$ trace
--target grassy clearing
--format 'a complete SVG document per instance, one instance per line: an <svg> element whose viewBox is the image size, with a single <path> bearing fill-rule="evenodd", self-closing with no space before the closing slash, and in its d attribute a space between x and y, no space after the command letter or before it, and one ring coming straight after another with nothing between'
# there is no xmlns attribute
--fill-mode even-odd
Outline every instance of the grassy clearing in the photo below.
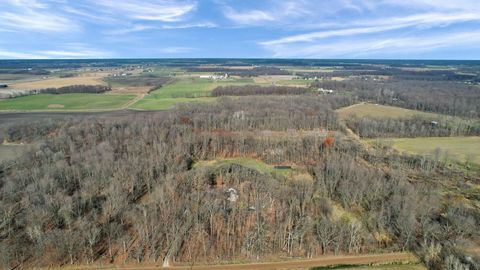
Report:
<svg viewBox="0 0 480 270"><path fill-rule="evenodd" d="M169 109L178 103L197 102L209 102L214 101L217 99L210 96L211 91L218 86L233 85L241 85L254 82L250 79L239 79L228 81L217 81L209 79L191 78L185 78L174 83L168 84L152 92L143 99L133 105L131 108L149 110L156 110Z"/></svg>
<svg viewBox="0 0 480 270"><path fill-rule="evenodd" d="M5 161L12 160L20 156L24 153L26 149L26 145L2 145L4 144L0 145L0 163Z"/></svg>
<svg viewBox="0 0 480 270"><path fill-rule="evenodd" d="M360 117L385 118L398 118L411 117L415 115L420 115L429 117L433 117L438 116L437 114L424 112L413 110L406 109L393 106L378 105L374 104L364 103L360 103L347 107L339 109L337 111L339 115L343 119L350 115L354 114Z"/></svg>
<svg viewBox="0 0 480 270"><path fill-rule="evenodd" d="M58 110L93 110L112 109L119 108L135 97L134 95L101 94L91 94L77 93L75 94L62 94L58 95L48 94L40 94L9 99L0 101L0 110L18 110L22 111L35 110L49 110L53 111Z"/></svg>
<svg viewBox="0 0 480 270"><path fill-rule="evenodd" d="M204 161L197 162L194 166L194 168L209 167L219 167L225 165L232 164L236 164L252 169L256 170L262 173L280 175L285 176L289 175L292 171L292 169L277 169L272 165L267 164L260 160L244 157L239 158L218 159L214 160Z"/></svg>
<svg viewBox="0 0 480 270"><path fill-rule="evenodd" d="M425 155L435 157L435 152L439 150L440 159L446 159L462 162L468 161L480 164L480 136L475 136L473 137L444 137L410 138L386 139L382 139L366 140L371 143L380 143L389 145L398 150L406 153Z"/></svg>
<svg viewBox="0 0 480 270"><path fill-rule="evenodd" d="M234 85L241 85L250 83L254 82L250 79L237 79L229 81L217 81L209 79L197 78L187 78L171 84L166 85L152 92L148 97L157 99L166 98L188 98L205 97L210 95L211 91L215 88L219 86Z"/></svg>

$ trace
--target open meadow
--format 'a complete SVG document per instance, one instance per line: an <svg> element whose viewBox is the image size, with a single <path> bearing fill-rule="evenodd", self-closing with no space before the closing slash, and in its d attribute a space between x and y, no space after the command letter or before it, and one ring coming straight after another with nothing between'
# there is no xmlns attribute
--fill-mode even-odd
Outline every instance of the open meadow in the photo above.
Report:
<svg viewBox="0 0 480 270"><path fill-rule="evenodd" d="M152 92L136 103L131 107L135 109L152 110L157 110L168 109L179 103L194 102L208 102L216 100L215 96L210 98L210 94L213 89L219 86L232 85L240 85L253 83L253 80L249 79L236 79L221 81L199 78L183 78L173 83L168 84Z"/></svg>
<svg viewBox="0 0 480 270"><path fill-rule="evenodd" d="M351 106L342 108L337 110L337 112L342 119L354 114L359 117L385 118L398 118L411 117L416 115L427 116L438 116L437 114L407 109L401 108L399 107L382 105L369 103L359 103Z"/></svg>
<svg viewBox="0 0 480 270"><path fill-rule="evenodd" d="M480 165L480 137L476 136L471 137L429 137L407 138L377 139L367 140L368 142L375 143L380 143L388 145L396 149L401 152L405 152L412 154L426 155L435 158L436 154L439 159L455 160L461 162L473 162Z"/></svg>
<svg viewBox="0 0 480 270"><path fill-rule="evenodd" d="M114 94L97 94L76 93L72 94L61 94L57 95L53 94L40 94L13 98L4 100L0 100L0 110L19 111L38 111L43 110L47 111L70 110L94 110L119 109L135 97L134 95Z"/></svg>

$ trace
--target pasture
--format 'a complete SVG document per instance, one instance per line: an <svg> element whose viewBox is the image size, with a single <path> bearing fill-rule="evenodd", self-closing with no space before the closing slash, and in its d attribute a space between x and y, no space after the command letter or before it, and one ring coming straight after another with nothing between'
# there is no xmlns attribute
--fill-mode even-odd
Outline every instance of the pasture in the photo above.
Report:
<svg viewBox="0 0 480 270"><path fill-rule="evenodd" d="M405 152L411 154L416 154L429 156L434 158L437 154L439 159L445 159L463 162L469 161L480 165L480 137L476 136L471 137L430 137L408 138L384 139L380 139L366 140L371 143L380 143L389 145L401 152Z"/></svg>
<svg viewBox="0 0 480 270"><path fill-rule="evenodd" d="M153 91L131 107L135 109L152 110L161 110L168 109L179 103L196 102L209 102L214 101L217 99L210 96L211 91L218 86L233 85L239 85L251 83L254 81L250 79L237 79L225 81L218 81L209 79L193 78L184 78L174 83L168 84L158 89Z"/></svg>
<svg viewBox="0 0 480 270"><path fill-rule="evenodd" d="M437 114L418 111L414 110L406 109L398 107L367 103L361 103L353 105L336 110L340 118L344 119L350 115L356 115L359 117L385 118L400 118L411 117L417 115L432 117L438 116Z"/></svg>
<svg viewBox="0 0 480 270"><path fill-rule="evenodd" d="M77 93L73 94L62 94L58 95L50 94L40 94L20 97L3 100L0 100L0 110L26 111L35 110L44 110L48 111L63 110L97 110L121 108L125 104L126 104L136 96L132 95L110 94L92 94Z"/></svg>

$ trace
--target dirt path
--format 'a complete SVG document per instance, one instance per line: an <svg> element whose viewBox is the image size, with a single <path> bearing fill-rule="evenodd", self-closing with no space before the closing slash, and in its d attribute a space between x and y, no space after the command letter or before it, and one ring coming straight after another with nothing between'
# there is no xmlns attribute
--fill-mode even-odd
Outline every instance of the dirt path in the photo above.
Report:
<svg viewBox="0 0 480 270"><path fill-rule="evenodd" d="M411 253L399 253L378 254L354 256L324 256L313 259L284 261L243 264L213 265L198 265L178 264L168 268L164 268L159 265L118 266L109 265L98 267L66 267L66 269L113 269L130 270L153 269L161 269L184 270L182 269L209 270L211 269L216 270L243 270L258 269L262 270L273 269L309 268L313 267L339 265L361 265L379 263L406 262L418 262L418 259Z"/></svg>
<svg viewBox="0 0 480 270"><path fill-rule="evenodd" d="M119 110L121 110L126 109L142 99L147 95L143 93L142 94L138 94L135 98L129 101L120 107Z"/></svg>

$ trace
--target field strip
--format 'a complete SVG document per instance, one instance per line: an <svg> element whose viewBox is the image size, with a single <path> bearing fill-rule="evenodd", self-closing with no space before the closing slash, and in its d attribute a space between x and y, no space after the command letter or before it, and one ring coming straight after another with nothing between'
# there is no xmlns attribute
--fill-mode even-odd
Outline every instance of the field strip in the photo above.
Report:
<svg viewBox="0 0 480 270"><path fill-rule="evenodd" d="M147 95L145 94L138 94L137 96L123 105L122 105L120 109L122 110L123 109L127 109L129 107L133 105L144 98Z"/></svg>
<svg viewBox="0 0 480 270"><path fill-rule="evenodd" d="M377 254L367 255L345 256L323 256L318 258L301 260L293 260L273 262L250 263L242 264L207 265L195 265L184 263L182 265L178 264L170 267L163 267L159 265L153 265L147 264L135 266L122 266L116 265L94 266L66 267L61 269L116 269L129 270L152 269L176 269L181 270L185 269L208 270L210 269L219 270L225 269L226 270L269 269L302 268L318 267L323 266L346 265L352 265L385 264L399 262L420 262L412 253L404 252L398 252L396 253Z"/></svg>

